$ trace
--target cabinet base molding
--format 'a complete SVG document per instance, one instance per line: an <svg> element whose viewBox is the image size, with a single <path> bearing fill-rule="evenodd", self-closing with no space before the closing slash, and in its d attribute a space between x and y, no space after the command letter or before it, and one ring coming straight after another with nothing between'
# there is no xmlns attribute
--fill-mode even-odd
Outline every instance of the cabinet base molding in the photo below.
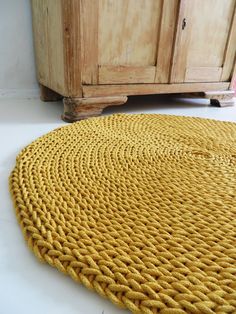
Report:
<svg viewBox="0 0 236 314"><path fill-rule="evenodd" d="M229 90L230 82L217 82L213 83L191 83L159 84L129 84L93 85L83 85L82 87L83 97L97 97L125 95L139 95L158 94L181 93L203 92L208 91L224 91Z"/></svg>
<svg viewBox="0 0 236 314"><path fill-rule="evenodd" d="M210 99L210 105L217 107L224 107L233 106L235 105L235 101L232 99L233 100L228 100L224 101L215 99Z"/></svg>
<svg viewBox="0 0 236 314"><path fill-rule="evenodd" d="M232 106L235 104L234 99L235 92L233 90L229 90L229 82L225 82L221 83L196 83L186 84L188 83L180 84L137 84L117 85L83 86L83 93L84 97L68 96L63 96L40 83L41 100L46 101L57 101L63 99L64 108L64 112L62 115L62 119L67 122L74 122L91 117L99 116L106 107L125 104L127 101L127 96L123 96L125 95L166 94L170 93L178 97L197 98L202 98L209 99L210 105L220 107Z"/></svg>
<svg viewBox="0 0 236 314"><path fill-rule="evenodd" d="M127 96L113 96L111 97L97 97L85 98L69 97L65 97L63 100L64 108L64 112L62 116L62 119L67 122L74 122L91 117L95 117L100 115L105 108L109 106L121 105L127 102Z"/></svg>
<svg viewBox="0 0 236 314"><path fill-rule="evenodd" d="M49 101L57 101L62 99L64 97L62 96L56 92L49 88L41 84L40 85L40 98L41 100L46 102Z"/></svg>
<svg viewBox="0 0 236 314"><path fill-rule="evenodd" d="M214 91L204 92L204 97L208 99L210 99L210 103L212 106L221 107L233 106L234 105L234 101L233 96L234 98L235 93L233 90L230 90L226 91Z"/></svg>
<svg viewBox="0 0 236 314"><path fill-rule="evenodd" d="M209 99L210 103L210 105L217 107L221 107L234 106L235 102L234 100L235 92L232 90L224 90L226 91L219 90L219 91L199 92L175 94L173 94L177 97L186 98L202 98Z"/></svg>

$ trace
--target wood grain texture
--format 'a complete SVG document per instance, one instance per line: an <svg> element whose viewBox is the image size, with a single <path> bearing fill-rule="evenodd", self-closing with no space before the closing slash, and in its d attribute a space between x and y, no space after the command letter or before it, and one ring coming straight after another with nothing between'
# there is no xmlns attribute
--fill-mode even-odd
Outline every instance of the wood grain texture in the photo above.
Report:
<svg viewBox="0 0 236 314"><path fill-rule="evenodd" d="M157 53L156 68L155 83L168 83L169 81L171 62L172 58L173 48L174 36L177 22L177 18L178 8L179 1L175 0L163 0L163 3L161 13L161 20L159 34L159 38L157 46Z"/></svg>
<svg viewBox="0 0 236 314"><path fill-rule="evenodd" d="M36 63L37 73L37 78L40 83L45 84L49 84L49 63L48 46L47 29L48 25L47 20L47 10L46 6L44 2L39 0L31 0L32 15L32 19L34 38L34 46Z"/></svg>
<svg viewBox="0 0 236 314"><path fill-rule="evenodd" d="M231 81L230 85L230 89L234 89L236 86L236 59L235 57L235 62L233 67Z"/></svg>
<svg viewBox="0 0 236 314"><path fill-rule="evenodd" d="M98 22L99 4L99 0L80 0L81 3L80 8L80 12L76 12L78 19L78 14L80 14L81 24L81 56L82 78L82 82L86 84L97 84L98 80Z"/></svg>
<svg viewBox="0 0 236 314"><path fill-rule="evenodd" d="M173 64L171 74L171 82L185 82L185 74L187 69L190 68L206 67L217 68L224 66L224 61L225 51L229 37L229 33L235 4L235 0L181 0L180 5L174 53ZM204 74L201 79L197 72L197 80L204 81ZM182 30L183 20L184 18L186 22L186 26ZM232 57L229 53L229 58L231 58L228 62L232 64ZM215 72L213 72L213 78L209 81L214 81Z"/></svg>
<svg viewBox="0 0 236 314"><path fill-rule="evenodd" d="M234 11L235 0L191 0L190 6L193 9L189 11L190 15L189 17L193 22L191 29L189 50L188 51L188 61L187 65L195 67L200 66L221 67L224 61L224 54L228 39L228 36Z"/></svg>
<svg viewBox="0 0 236 314"><path fill-rule="evenodd" d="M156 61L157 43L158 38L161 13L161 6L162 0L99 0L99 54L98 61L99 65L117 65L144 66L155 65Z"/></svg>
<svg viewBox="0 0 236 314"><path fill-rule="evenodd" d="M234 12L230 29L229 36L226 49L225 52L224 58L222 75L221 77L221 81L225 81L229 80L232 75L233 66L235 61L236 47L236 4L235 2Z"/></svg>
<svg viewBox="0 0 236 314"><path fill-rule="evenodd" d="M85 98L76 98L68 97L64 98L63 102L64 104L64 114L62 115L62 119L67 122L74 122L91 117L94 117L99 115L102 113L103 109L109 106L113 106L125 104L127 100L127 96L116 96L114 97L107 97Z"/></svg>
<svg viewBox="0 0 236 314"><path fill-rule="evenodd" d="M39 82L61 94L66 94L66 88L64 66L64 50L63 39L62 4L61 0L32 0L32 10L34 35L34 41L36 54L36 58L38 77Z"/></svg>
<svg viewBox="0 0 236 314"><path fill-rule="evenodd" d="M63 96L75 96L82 96L81 79L81 50L80 33L81 35L80 26L80 20L79 16L80 12L80 1L76 0L72 0L68 1L66 0L62 0L62 5L63 19L62 23L63 27L63 34L64 56L64 68L66 81L65 82L67 92Z"/></svg>
<svg viewBox="0 0 236 314"><path fill-rule="evenodd" d="M179 3L178 12L177 23L174 41L174 48L172 61L171 65L170 82L173 83L179 83L184 82L184 78L187 60L187 56L190 37L189 35L189 29L190 25L188 25L188 33L186 29L182 30L182 26L183 20L188 14L189 8L187 0L180 0Z"/></svg>
<svg viewBox="0 0 236 314"><path fill-rule="evenodd" d="M63 34L64 32L63 27L62 4L60 0L54 0L52 1L48 0L47 4L48 16L48 29L47 27L48 32L47 37L48 35L48 43L49 45L48 50L49 58L50 78L51 84L50 88L56 91L64 93L66 92L65 87L66 86L65 82L64 53Z"/></svg>
<svg viewBox="0 0 236 314"><path fill-rule="evenodd" d="M220 100L231 100L234 96L234 91L229 90L227 91L218 91L214 90L216 91L208 91L204 92L204 94L205 98L209 99L216 98Z"/></svg>
<svg viewBox="0 0 236 314"><path fill-rule="evenodd" d="M222 69L222 67L188 67L186 70L185 77L184 81L187 82L203 82L201 81L208 82L219 82L221 77Z"/></svg>
<svg viewBox="0 0 236 314"><path fill-rule="evenodd" d="M189 93L177 94L175 95L181 98L204 98L209 100L210 104L211 105L217 107L224 107L233 106L235 103L233 96L234 98L234 91L226 90L216 90L212 91L202 92Z"/></svg>
<svg viewBox="0 0 236 314"><path fill-rule="evenodd" d="M155 74L156 58L160 25L162 0L99 0L99 29L98 52L99 75L98 84L149 83L154 83L155 79Z"/></svg>
<svg viewBox="0 0 236 314"><path fill-rule="evenodd" d="M142 66L144 67L138 66L100 66L99 69L99 79L98 83L101 84L109 84L142 83L153 83L154 81L155 76L156 68L155 66Z"/></svg>
<svg viewBox="0 0 236 314"><path fill-rule="evenodd" d="M235 103L234 98L235 92L230 90L226 91L209 91L204 93L204 97L208 99L210 99L210 103L212 106L221 107L225 107L234 106Z"/></svg>
<svg viewBox="0 0 236 314"><path fill-rule="evenodd" d="M222 82L218 83L194 83L172 84L144 84L110 85L97 85L91 86L87 85L83 85L82 90L83 88L83 93L84 97L97 97L117 95L135 95L158 94L178 93L191 92L198 92L214 90L228 90L230 83L228 82Z"/></svg>

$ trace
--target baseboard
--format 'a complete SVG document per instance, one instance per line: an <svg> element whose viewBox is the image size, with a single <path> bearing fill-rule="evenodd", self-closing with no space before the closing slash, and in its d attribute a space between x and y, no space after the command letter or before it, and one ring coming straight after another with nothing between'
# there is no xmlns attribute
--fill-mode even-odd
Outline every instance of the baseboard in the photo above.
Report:
<svg viewBox="0 0 236 314"><path fill-rule="evenodd" d="M32 89L0 89L0 99L7 98L28 99L31 98L39 98L40 93L39 88L34 88Z"/></svg>

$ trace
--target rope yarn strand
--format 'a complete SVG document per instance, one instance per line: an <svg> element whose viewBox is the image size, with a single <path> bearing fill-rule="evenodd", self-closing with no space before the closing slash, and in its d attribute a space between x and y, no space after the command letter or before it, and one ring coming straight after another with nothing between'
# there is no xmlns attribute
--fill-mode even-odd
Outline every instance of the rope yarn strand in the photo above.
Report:
<svg viewBox="0 0 236 314"><path fill-rule="evenodd" d="M142 114L136 115L118 114L105 117L93 118L57 129L41 137L22 150L16 160L16 165L10 176L10 188L19 223L29 246L40 261L44 261L101 295L110 299L113 303L134 313L150 314L154 313L171 314L194 313L206 314L219 313L236 313L236 124L205 119L151 114Z"/></svg>

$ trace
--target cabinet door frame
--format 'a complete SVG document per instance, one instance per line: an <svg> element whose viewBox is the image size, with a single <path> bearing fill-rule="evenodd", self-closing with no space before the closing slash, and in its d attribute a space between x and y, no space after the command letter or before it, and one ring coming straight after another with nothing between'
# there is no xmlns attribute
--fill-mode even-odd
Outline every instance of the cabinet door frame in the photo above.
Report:
<svg viewBox="0 0 236 314"><path fill-rule="evenodd" d="M177 26L176 30L172 64L170 76L170 83L210 82L229 81L232 76L232 72L235 60L236 47L235 43L236 39L236 2L235 0L234 10L229 31L226 45L223 60L222 66L218 67L199 67L191 68L187 69L187 63L188 49L190 42L190 36L188 36L188 28L192 26L191 20L187 21L188 25L186 28L182 29L183 23L184 18L188 15L190 8L189 4L189 0L180 0L177 22Z"/></svg>
<svg viewBox="0 0 236 314"><path fill-rule="evenodd" d="M169 81L170 68L172 55L173 44L177 18L178 5L178 1L174 0L162 0L162 6L160 16L159 34L157 34L157 43L156 64L147 66L131 66L100 65L98 61L98 41L99 36L98 32L99 18L99 0L80 0L81 49L81 58L82 80L82 84L86 85L109 84L160 83L168 83Z"/></svg>
<svg viewBox="0 0 236 314"><path fill-rule="evenodd" d="M221 77L221 81L225 81L230 80L230 77L233 77L233 70L236 60L236 0L235 3L234 12L231 24L228 38L224 57L222 73Z"/></svg>

